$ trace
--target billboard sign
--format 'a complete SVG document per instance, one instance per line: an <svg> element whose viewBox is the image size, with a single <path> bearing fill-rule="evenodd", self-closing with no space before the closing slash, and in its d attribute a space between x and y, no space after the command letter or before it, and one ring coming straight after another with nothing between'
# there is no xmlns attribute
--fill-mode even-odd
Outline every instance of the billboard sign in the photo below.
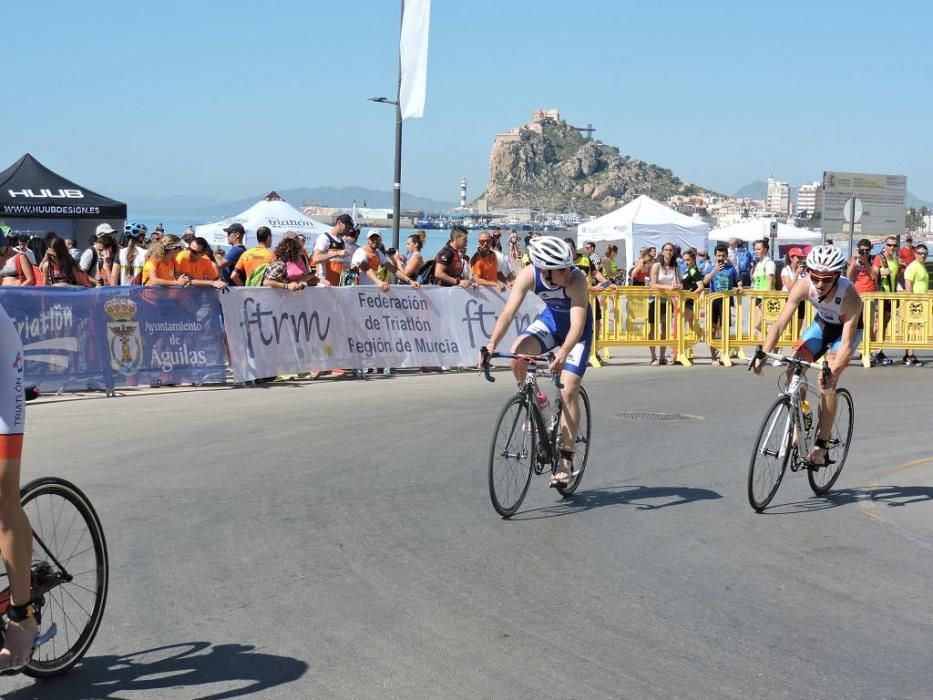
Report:
<svg viewBox="0 0 933 700"><path fill-rule="evenodd" d="M853 200L855 200L855 233L864 236L876 236L899 235L904 232L906 209L907 177L902 175L869 174L825 171L823 175L823 203L821 227L825 235L849 234L852 217Z"/></svg>

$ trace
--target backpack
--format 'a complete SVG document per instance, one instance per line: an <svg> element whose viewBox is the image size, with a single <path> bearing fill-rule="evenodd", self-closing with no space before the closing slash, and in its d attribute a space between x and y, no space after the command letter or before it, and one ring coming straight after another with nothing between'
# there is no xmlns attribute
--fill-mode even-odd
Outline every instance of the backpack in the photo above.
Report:
<svg viewBox="0 0 933 700"><path fill-rule="evenodd" d="M259 287L263 285L268 264L262 264L253 270L248 277L245 283L245 286L252 287Z"/></svg>
<svg viewBox="0 0 933 700"><path fill-rule="evenodd" d="M418 270L414 278L422 285L432 285L437 283L434 275L435 265L435 259L428 260Z"/></svg>

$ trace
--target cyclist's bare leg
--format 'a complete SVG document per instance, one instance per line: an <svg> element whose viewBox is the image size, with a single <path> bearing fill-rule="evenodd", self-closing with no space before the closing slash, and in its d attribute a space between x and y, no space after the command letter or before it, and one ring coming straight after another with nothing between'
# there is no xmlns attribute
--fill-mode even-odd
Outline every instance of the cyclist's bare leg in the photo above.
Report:
<svg viewBox="0 0 933 700"><path fill-rule="evenodd" d="M563 385L561 396L564 406L561 418L561 437L562 449L573 452L580 419L579 393L582 377L566 370L561 373L560 380ZM568 475L560 480L568 479L572 471L572 459L568 459L562 455L560 463L560 473Z"/></svg>
<svg viewBox="0 0 933 700"><path fill-rule="evenodd" d="M22 508L19 491L21 460L19 456L22 443L22 435L0 435L0 553L7 571L10 584L11 604L17 606L27 606L30 602L30 566L32 554L32 532L30 523ZM0 652L0 671L20 666L28 660L38 629L35 619L31 616L19 622L11 622L7 625L3 648Z"/></svg>
<svg viewBox="0 0 933 700"><path fill-rule="evenodd" d="M836 387L839 378L845 368L840 368L831 378L828 385L824 383L822 372L819 379L820 388L820 403L816 434L818 440L824 444L830 438L837 410L837 402ZM809 461L815 465L820 466L825 464L828 450L820 445L815 445L809 454Z"/></svg>
<svg viewBox="0 0 933 700"><path fill-rule="evenodd" d="M518 337L511 347L511 353L535 355L542 353L541 344L536 337L528 335L524 335ZM527 374L527 362L523 360L513 359L511 363L512 370L516 380L519 385L523 383Z"/></svg>

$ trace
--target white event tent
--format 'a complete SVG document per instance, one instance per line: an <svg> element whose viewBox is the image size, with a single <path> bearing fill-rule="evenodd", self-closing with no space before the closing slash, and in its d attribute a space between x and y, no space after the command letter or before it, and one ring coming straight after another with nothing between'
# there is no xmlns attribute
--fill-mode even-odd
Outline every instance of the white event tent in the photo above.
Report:
<svg viewBox="0 0 933 700"><path fill-rule="evenodd" d="M719 241L727 241L733 237L748 242L770 237L770 227L773 220L766 218L757 218L742 221L726 227L713 229L709 235L710 240ZM812 243L822 240L822 236L820 232L801 228L778 221L777 232L777 240L781 243Z"/></svg>
<svg viewBox="0 0 933 700"><path fill-rule="evenodd" d="M679 213L645 195L641 195L615 211L594 220L580 224L577 228L577 239L580 246L585 241L615 243L620 250L619 268L626 269L632 264L639 250L644 247L656 247L659 252L664 243L670 242L681 246L683 251L689 248L706 249L709 227L705 222Z"/></svg>
<svg viewBox="0 0 933 700"><path fill-rule="evenodd" d="M240 223L245 229L244 245L248 248L257 245L256 230L261 226L268 226L272 232L272 242L273 248L287 231L293 231L306 236L306 246L313 246L316 238L319 234L329 231L330 227L307 216L296 209L275 192L272 192L247 210L236 216L217 222L196 226L196 235L205 238L212 246L227 245L226 233L222 230L234 223Z"/></svg>

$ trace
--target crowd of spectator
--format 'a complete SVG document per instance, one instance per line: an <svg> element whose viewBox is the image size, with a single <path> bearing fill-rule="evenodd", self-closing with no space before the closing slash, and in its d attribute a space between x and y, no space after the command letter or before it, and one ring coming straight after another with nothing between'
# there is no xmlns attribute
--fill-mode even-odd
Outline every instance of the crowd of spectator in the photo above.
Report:
<svg viewBox="0 0 933 700"><path fill-rule="evenodd" d="M161 224L150 234L145 224L128 225L121 233L106 223L99 225L84 249L73 238L60 238L52 231L43 238L19 238L0 231L0 279L3 285L77 286L82 287L145 285L174 287L207 286L220 290L236 285L265 286L294 292L317 286L372 285L386 292L392 284L488 287L504 293L528 258L522 251L535 234L510 233L504 247L502 229L480 231L474 252L468 251L469 231L454 226L447 241L433 260L424 260L425 231L407 237L404 250L384 247L380 231L372 229L360 245L361 232L350 215L343 214L309 245L302 234L288 231L273 249L271 229L261 226L256 232L256 245L246 249L244 227L236 222L224 229L227 246L214 249L189 226L180 237L165 232ZM627 269L618 263L618 247L610 243L599 253L594 242L565 239L577 253L574 263L587 274L592 292L624 285L643 286L659 292L649 299L648 316L651 338L662 338L673 316L668 292L785 291L805 275L806 248L792 246L779 263L772 259L769 238L753 241L751 249L738 238L716 245L713 260L706 250L684 249L670 241L660 249L643 247ZM872 242L862 238L848 263L847 274L860 293L879 291L928 294L927 246L914 244L908 233L900 250L895 237L886 238L882 252L872 256ZM866 323L875 339L891 324L891 301L882 300ZM713 303L708 331L714 339L722 335L722 301ZM668 364L665 346L651 346L651 365ZM696 327L696 313L690 301L677 323ZM753 327L761 331L762 317L759 298L750 318ZM911 350L904 351L903 364L922 365ZM894 362L880 351L872 361L887 365ZM601 322L602 304L596 304L597 333ZM722 364L722 358L712 349L712 364ZM803 304L797 313L802 321Z"/></svg>

